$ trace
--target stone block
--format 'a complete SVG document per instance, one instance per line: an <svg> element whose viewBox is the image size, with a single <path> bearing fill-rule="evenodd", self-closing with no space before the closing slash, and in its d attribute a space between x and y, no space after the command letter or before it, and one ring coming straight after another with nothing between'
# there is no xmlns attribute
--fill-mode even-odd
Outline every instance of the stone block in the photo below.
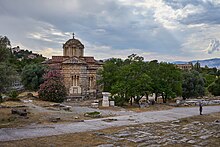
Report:
<svg viewBox="0 0 220 147"><path fill-rule="evenodd" d="M98 108L98 103L91 103L91 107L96 108Z"/></svg>
<svg viewBox="0 0 220 147"><path fill-rule="evenodd" d="M114 101L110 101L110 106L115 106L115 102Z"/></svg>
<svg viewBox="0 0 220 147"><path fill-rule="evenodd" d="M102 106L105 107L109 107L109 101L103 100L102 102Z"/></svg>

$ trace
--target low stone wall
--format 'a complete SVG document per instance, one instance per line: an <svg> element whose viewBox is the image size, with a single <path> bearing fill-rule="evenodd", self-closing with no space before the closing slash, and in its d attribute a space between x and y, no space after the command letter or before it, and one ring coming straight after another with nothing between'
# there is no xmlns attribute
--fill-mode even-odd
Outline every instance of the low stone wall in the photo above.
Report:
<svg viewBox="0 0 220 147"><path fill-rule="evenodd" d="M197 106L201 103L204 105L215 105L220 104L220 100L211 100L197 99L191 99L189 100L177 100L176 102L177 106L182 106L180 105L187 106Z"/></svg>

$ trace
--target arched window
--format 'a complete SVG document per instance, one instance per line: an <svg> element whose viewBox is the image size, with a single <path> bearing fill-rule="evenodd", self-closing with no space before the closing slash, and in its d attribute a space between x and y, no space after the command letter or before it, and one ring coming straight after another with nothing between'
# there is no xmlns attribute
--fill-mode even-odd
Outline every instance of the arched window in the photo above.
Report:
<svg viewBox="0 0 220 147"><path fill-rule="evenodd" d="M75 75L73 76L72 77L72 86L79 86L79 76Z"/></svg>
<svg viewBox="0 0 220 147"><path fill-rule="evenodd" d="M92 76L90 77L89 78L89 88L93 88L94 84L93 85L94 81L94 77Z"/></svg>

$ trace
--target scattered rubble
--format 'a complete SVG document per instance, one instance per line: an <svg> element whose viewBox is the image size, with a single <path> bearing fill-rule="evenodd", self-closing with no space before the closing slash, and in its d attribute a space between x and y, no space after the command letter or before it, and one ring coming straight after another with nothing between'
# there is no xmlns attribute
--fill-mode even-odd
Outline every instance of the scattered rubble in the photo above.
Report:
<svg viewBox="0 0 220 147"><path fill-rule="evenodd" d="M198 106L200 102L201 103L204 105L216 105L220 104L220 100L219 99L213 100L198 99L190 99L188 100L176 100L176 105L179 106Z"/></svg>
<svg viewBox="0 0 220 147"><path fill-rule="evenodd" d="M133 127L126 127L126 128L110 134L99 133L95 133L95 135L106 137L106 138L111 140L111 142L114 145L120 141L123 140L131 142L138 144L138 147L151 146L164 146L177 145L188 144L188 146L207 146L210 142L209 138L216 138L220 137L220 125L214 123L214 127L212 123L206 122L195 121L185 124L179 120L174 120L176 121L172 121L169 125L167 124L162 125L160 124L149 124ZM211 128L209 127L213 127L211 129L207 129L206 127ZM174 124L182 124L180 125L172 125ZM111 120L114 121L116 120ZM157 129L154 128L156 127Z"/></svg>
<svg viewBox="0 0 220 147"><path fill-rule="evenodd" d="M27 116L27 112L26 109L11 109L11 114L18 114L20 116Z"/></svg>
<svg viewBox="0 0 220 147"><path fill-rule="evenodd" d="M50 117L49 120L50 122L54 122L55 123L61 120L61 118L59 117Z"/></svg>

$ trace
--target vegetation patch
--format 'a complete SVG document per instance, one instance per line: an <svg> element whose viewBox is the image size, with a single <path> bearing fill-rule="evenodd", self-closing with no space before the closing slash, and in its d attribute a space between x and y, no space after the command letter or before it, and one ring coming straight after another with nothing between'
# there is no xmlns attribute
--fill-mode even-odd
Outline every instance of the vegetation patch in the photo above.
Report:
<svg viewBox="0 0 220 147"><path fill-rule="evenodd" d="M67 94L65 86L63 83L61 74L57 71L49 71L44 77L44 83L40 85L39 96L40 99L42 100L54 102L63 102Z"/></svg>
<svg viewBox="0 0 220 147"><path fill-rule="evenodd" d="M93 111L95 112L87 112L83 115L86 117L96 118L100 118L101 117L101 113L97 111Z"/></svg>

